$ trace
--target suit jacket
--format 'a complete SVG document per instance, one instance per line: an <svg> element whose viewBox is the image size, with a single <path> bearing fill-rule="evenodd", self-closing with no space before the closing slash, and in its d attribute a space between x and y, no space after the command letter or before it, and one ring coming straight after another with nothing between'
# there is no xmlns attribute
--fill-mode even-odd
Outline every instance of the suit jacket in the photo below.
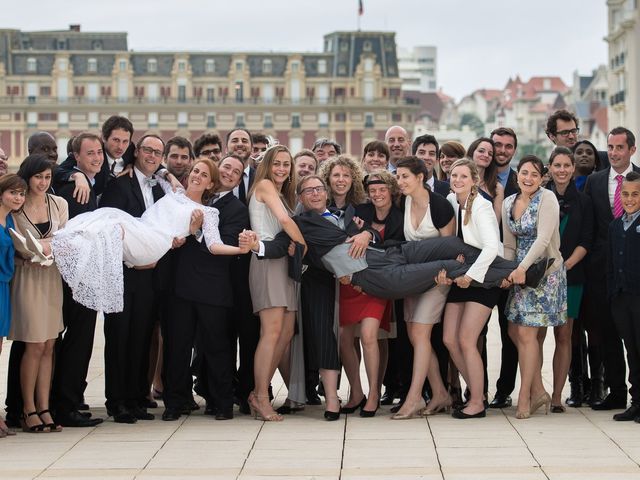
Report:
<svg viewBox="0 0 640 480"><path fill-rule="evenodd" d="M117 208L126 212L135 217L140 217L146 209L141 188L136 175L134 173L133 177L126 175L116 178L109 182L99 202L99 207L108 207ZM154 288L165 291L171 275L168 253L158 263L154 269L153 276ZM124 267L124 283L125 291L135 289L137 283L143 275L144 270L139 270ZM155 185L152 189L154 201L157 201L165 195L160 185Z"/></svg>
<svg viewBox="0 0 640 480"><path fill-rule="evenodd" d="M636 296L640 296L640 217L638 217L625 232L623 226L623 222L621 218L614 220L609 226L609 238L607 272L607 282L609 297L619 293L629 293Z"/></svg>
<svg viewBox="0 0 640 480"><path fill-rule="evenodd" d="M198 242L194 236L189 236L185 245L175 250L173 288L175 295L185 300L216 306L227 307L233 307L233 293L230 267L235 261L234 256L224 255L213 255L208 249L204 241ZM242 230L249 228L249 217L247 207L237 198L229 192L212 205L219 210L219 230L223 242L228 245L238 246L238 236Z"/></svg>
<svg viewBox="0 0 640 480"><path fill-rule="evenodd" d="M79 214L96 210L98 208L98 204L94 186L91 186L89 179L85 174L85 177L90 186L90 194L89 201L85 204L81 204L72 196L75 188L75 182L66 182L59 187L57 191L58 195L65 199L68 204L69 214L69 218L73 218Z"/></svg>
<svg viewBox="0 0 640 480"><path fill-rule="evenodd" d="M584 191L590 198L593 207L594 217L594 230L593 245L589 261L593 266L595 271L601 276L605 273L606 251L609 224L614 220L613 214L609 200L608 181L611 167L598 171L588 176ZM640 172L639 168L633 165L633 171Z"/></svg>
<svg viewBox="0 0 640 480"><path fill-rule="evenodd" d="M244 199L242 194L242 190L239 190L239 197L238 197L244 204L248 205L249 192L251 189L254 182L256 172L255 168L251 166L249 169L249 173L248 184L247 190L244 193ZM244 178L243 177L242 182L244 182Z"/></svg>
<svg viewBox="0 0 640 480"><path fill-rule="evenodd" d="M462 213L462 225L457 225L457 228L461 228L464 242L465 243L481 250L481 253L465 274L479 282L483 282L486 272L497 255L503 256L503 248L499 238L499 227L492 203L480 195L477 195L473 202L471 209L471 218L468 224L464 225L464 220L465 212ZM455 214L457 220L460 206L454 193L451 193L447 198L453 207Z"/></svg>
<svg viewBox="0 0 640 480"><path fill-rule="evenodd" d="M434 192L439 194L446 198L449 193L450 193L450 183L446 181L438 180L434 175Z"/></svg>
<svg viewBox="0 0 640 480"><path fill-rule="evenodd" d="M514 194L519 193L519 188L517 182L517 172L513 169L510 168L508 177L504 189L504 198Z"/></svg>

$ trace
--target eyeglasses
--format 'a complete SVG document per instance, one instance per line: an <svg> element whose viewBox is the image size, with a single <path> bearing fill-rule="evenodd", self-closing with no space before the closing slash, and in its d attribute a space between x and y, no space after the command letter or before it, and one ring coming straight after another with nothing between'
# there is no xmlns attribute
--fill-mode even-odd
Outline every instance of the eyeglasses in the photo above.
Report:
<svg viewBox="0 0 640 480"><path fill-rule="evenodd" d="M578 128L575 128L571 129L559 131L555 134L561 136L566 137L570 135L576 135L579 133L580 129Z"/></svg>
<svg viewBox="0 0 640 480"><path fill-rule="evenodd" d="M161 150L157 150L150 147L145 146L141 146L140 149L143 152L148 155L153 154L154 156L159 158L163 156L163 151Z"/></svg>
<svg viewBox="0 0 640 480"><path fill-rule="evenodd" d="M301 190L299 194L303 195L319 194L326 191L326 187L324 186L317 186L315 187L307 187Z"/></svg>
<svg viewBox="0 0 640 480"><path fill-rule="evenodd" d="M200 152L200 156L206 156L208 157L212 155L216 155L220 153L222 151L219 149L211 149L209 150L203 150Z"/></svg>

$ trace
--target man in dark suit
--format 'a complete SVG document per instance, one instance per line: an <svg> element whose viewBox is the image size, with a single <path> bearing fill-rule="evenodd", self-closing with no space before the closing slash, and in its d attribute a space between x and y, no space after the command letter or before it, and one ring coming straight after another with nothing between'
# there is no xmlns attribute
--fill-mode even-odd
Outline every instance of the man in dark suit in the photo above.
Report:
<svg viewBox="0 0 640 480"><path fill-rule="evenodd" d="M439 145L435 137L428 134L417 137L414 141L411 148L412 154L422 160L427 168L428 174L426 182L431 190L445 197L450 193L450 186L448 182L442 181L437 179L434 174L434 169L439 157Z"/></svg>
<svg viewBox="0 0 640 480"><path fill-rule="evenodd" d="M104 160L100 171L95 176L94 183L91 188L83 175L75 169L76 161L72 154L55 170L53 178L53 186L57 189L68 182L72 182L76 185L72 195L81 203L86 203L90 195L90 191L94 191L97 196L101 195L104 191L108 182L118 174L122 172L126 165L133 163L134 157L134 146L131 140L134 131L132 123L125 117L115 115L108 118L102 126L102 139L104 143Z"/></svg>
<svg viewBox="0 0 640 480"><path fill-rule="evenodd" d="M234 293L231 281L231 269L235 258L228 256L211 254L204 242L191 235L185 245L175 251L175 272L170 313L166 322L164 350L164 400L166 409L161 418L166 421L178 420L191 398L191 376L189 364L194 343L198 354L199 392L207 401L208 411L220 420L233 418L232 371L236 359L231 357L228 339L231 319L230 311L234 304ZM220 186L210 205L219 210L219 230L223 242L228 245L238 245L238 235L249 226L248 208L231 193L241 180L244 168L243 161L232 154L224 158L219 164Z"/></svg>
<svg viewBox="0 0 640 480"><path fill-rule="evenodd" d="M67 427L92 427L102 422L102 419L91 418L85 413L80 413L78 407L82 403L90 359L92 353L97 312L85 307L74 300L71 290L65 282L64 287L63 315L65 330L58 340L56 348L54 374L52 386L52 398L55 409L57 423ZM84 175L91 188L88 202L83 204L77 201L73 195L75 184L68 182L58 189L57 194L67 200L70 219L82 213L98 209L96 195L93 189L95 177L100 171L104 160L103 156L102 143L99 137L90 133L82 133L74 138L72 146L76 162L75 168L78 174Z"/></svg>
<svg viewBox="0 0 640 480"><path fill-rule="evenodd" d="M153 310L155 301L154 286L154 272L156 264L143 267L129 268L124 267L124 308L122 312L105 315L104 329L105 335L105 390L107 411L118 423L134 423L138 420L150 420L155 417L146 411L146 398L150 388L147 380L149 357L149 345L153 323ZM161 138L154 135L144 135L136 146L133 176L126 175L113 179L108 185L101 198L100 206L118 208L125 211L135 217L140 217L147 208L162 197L164 193L154 176L163 156L164 144ZM163 263L164 258L157 263Z"/></svg>
<svg viewBox="0 0 640 480"><path fill-rule="evenodd" d="M593 247L587 258L587 281L581 311L586 319L600 331L599 339L603 350L604 379L611 392L601 401L592 402L592 408L596 410L626 409L627 401L626 368L622 342L611 316L611 310L606 289L606 257L609 223L623 214L620 196L620 190L624 176L631 171L640 171L630 160L635 151L635 138L632 132L622 126L612 129L608 136L608 154L610 167L594 173L588 177L584 192L591 197L594 210L595 226ZM592 370L598 366L591 365Z"/></svg>
<svg viewBox="0 0 640 480"><path fill-rule="evenodd" d="M515 386L518 362L518 352L508 333L508 324L505 309L509 291L505 290L502 294L497 304L502 345L501 350L501 361L500 374L496 384L496 394L488 407L493 408L506 408L512 406L512 400L510 396ZM517 135L511 128L501 127L491 131L491 138L494 142L496 166L498 166L497 173L498 180L504 189L504 198L519 192L518 191L516 171L509 166L517 150ZM485 370L485 379L488 378Z"/></svg>

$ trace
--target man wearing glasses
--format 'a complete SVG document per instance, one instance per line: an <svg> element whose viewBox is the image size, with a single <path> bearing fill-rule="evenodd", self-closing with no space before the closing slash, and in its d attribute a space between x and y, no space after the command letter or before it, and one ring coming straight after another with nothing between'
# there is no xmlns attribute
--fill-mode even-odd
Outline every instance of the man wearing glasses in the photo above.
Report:
<svg viewBox="0 0 640 480"><path fill-rule="evenodd" d="M222 143L220 137L215 134L204 134L194 141L193 149L195 157L199 159L209 158L217 164L218 164L222 156Z"/></svg>
<svg viewBox="0 0 640 480"><path fill-rule="evenodd" d="M104 330L105 338L105 391L107 412L118 423L134 423L138 420L151 420L155 417L146 411L146 397L151 389L146 381L149 361L149 348L154 319L154 306L156 302L156 286L162 279L164 257L158 263L142 267L124 268L124 308L122 312L105 314ZM135 217L139 217L165 194L154 176L162 160L165 145L160 137L153 135L144 135L136 145L133 175L122 175L109 182L101 198L100 207L111 207L123 210Z"/></svg>

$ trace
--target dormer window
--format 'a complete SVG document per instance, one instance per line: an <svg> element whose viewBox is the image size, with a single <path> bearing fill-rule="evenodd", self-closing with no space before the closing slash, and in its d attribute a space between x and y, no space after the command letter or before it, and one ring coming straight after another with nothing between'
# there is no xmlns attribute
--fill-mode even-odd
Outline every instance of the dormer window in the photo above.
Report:
<svg viewBox="0 0 640 480"><path fill-rule="evenodd" d="M87 64L87 71L90 73L96 73L97 71L97 59L95 58L89 58Z"/></svg>
<svg viewBox="0 0 640 480"><path fill-rule="evenodd" d="M157 61L155 58L151 58L147 60L147 72L150 73L156 73L157 71Z"/></svg>
<svg viewBox="0 0 640 480"><path fill-rule="evenodd" d="M262 62L262 70L263 74L271 74L272 72L272 61L269 59L264 59Z"/></svg>
<svg viewBox="0 0 640 480"><path fill-rule="evenodd" d="M27 59L27 72L34 73L37 71L37 59L32 57L31 57Z"/></svg>

